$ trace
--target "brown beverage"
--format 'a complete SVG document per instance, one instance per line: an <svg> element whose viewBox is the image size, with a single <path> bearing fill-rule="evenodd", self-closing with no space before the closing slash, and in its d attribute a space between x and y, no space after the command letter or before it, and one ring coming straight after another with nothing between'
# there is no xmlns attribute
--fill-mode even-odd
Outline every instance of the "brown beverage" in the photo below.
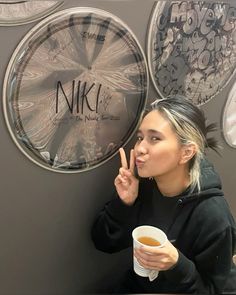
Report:
<svg viewBox="0 0 236 295"><path fill-rule="evenodd" d="M148 246L159 246L162 244L159 241L151 237L145 236L141 236L143 237L140 237L137 239L139 242Z"/></svg>

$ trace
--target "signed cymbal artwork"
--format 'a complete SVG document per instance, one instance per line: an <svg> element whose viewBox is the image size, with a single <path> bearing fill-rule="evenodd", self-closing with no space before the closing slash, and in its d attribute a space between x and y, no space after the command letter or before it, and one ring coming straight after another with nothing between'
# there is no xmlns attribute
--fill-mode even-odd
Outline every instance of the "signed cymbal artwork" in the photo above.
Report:
<svg viewBox="0 0 236 295"><path fill-rule="evenodd" d="M148 41L148 61L152 80L155 87L162 98L172 94L178 94L187 96L192 102L198 105L205 104L220 92L230 80L235 70L236 66L236 0L228 0L226 1L158 1L154 7L150 23Z"/></svg>
<svg viewBox="0 0 236 295"><path fill-rule="evenodd" d="M229 95L226 102L223 113L223 134L225 139L229 146L236 148L236 84L235 82L229 93Z"/></svg>
<svg viewBox="0 0 236 295"><path fill-rule="evenodd" d="M12 26L25 24L39 19L48 15L54 11L63 4L63 1L49 0L42 0L44 1L36 0L27 0L23 1L19 0L0 0L0 26Z"/></svg>
<svg viewBox="0 0 236 295"><path fill-rule="evenodd" d="M56 172L69 173L81 172L98 166L111 158L132 136L139 121L146 104L148 84L148 74L145 56L135 36L126 24L113 14L99 9L88 7L77 7L64 10L53 14L42 21L30 30L18 45L10 60L4 79L3 96L4 114L9 131L14 141L22 152L31 160L42 167Z"/></svg>

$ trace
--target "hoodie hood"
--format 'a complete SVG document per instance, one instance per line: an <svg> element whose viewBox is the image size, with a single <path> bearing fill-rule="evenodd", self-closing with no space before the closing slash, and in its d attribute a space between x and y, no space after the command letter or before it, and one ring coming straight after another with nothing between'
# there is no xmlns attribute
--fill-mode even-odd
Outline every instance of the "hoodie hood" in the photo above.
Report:
<svg viewBox="0 0 236 295"><path fill-rule="evenodd" d="M204 191L209 189L216 188L221 190L222 187L221 180L218 173L215 170L213 165L205 158L201 161L200 169L201 167L201 176L200 181L201 191Z"/></svg>
<svg viewBox="0 0 236 295"><path fill-rule="evenodd" d="M209 198L215 196L213 197L219 196L223 197L223 194L221 180L218 173L215 170L213 165L205 158L201 161L200 170L201 168L200 187L201 188L200 193L195 187L194 191L188 190L183 194L183 197L181 197L181 202L185 203L196 199Z"/></svg>
<svg viewBox="0 0 236 295"><path fill-rule="evenodd" d="M207 159L203 159L201 163L201 176L200 181L201 189L199 192L196 187L194 191L189 188L181 195L180 195L177 203L178 205L176 209L175 215L173 218L173 224L169 227L168 234L170 238L175 240L181 232L186 222L188 223L191 216L196 209L200 204L206 209L206 205L210 216L211 214L211 207L208 207L209 202L204 203L210 199L215 199L212 204L216 203L216 198L218 204L224 204L225 207L225 202L222 200L224 197L223 191L221 189L221 182L220 178L218 174L211 163L209 163Z"/></svg>

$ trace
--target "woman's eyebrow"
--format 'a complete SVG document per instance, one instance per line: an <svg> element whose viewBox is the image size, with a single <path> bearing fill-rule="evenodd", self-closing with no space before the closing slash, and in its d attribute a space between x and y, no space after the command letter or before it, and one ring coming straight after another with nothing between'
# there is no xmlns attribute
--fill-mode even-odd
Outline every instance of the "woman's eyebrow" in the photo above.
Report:
<svg viewBox="0 0 236 295"><path fill-rule="evenodd" d="M148 134L153 135L151 136L156 136L160 138L164 138L165 136L163 133L157 130L150 129L149 131L148 129Z"/></svg>
<svg viewBox="0 0 236 295"><path fill-rule="evenodd" d="M154 134L161 134L161 132L157 130L153 129L148 129L148 132Z"/></svg>
<svg viewBox="0 0 236 295"><path fill-rule="evenodd" d="M147 132L148 134L155 135L163 136L163 135L160 131L153 129L148 129ZM137 132L137 134L143 134L143 131L140 129L138 129Z"/></svg>
<svg viewBox="0 0 236 295"><path fill-rule="evenodd" d="M153 135L163 136L163 133L155 129L149 129L148 128L147 133Z"/></svg>

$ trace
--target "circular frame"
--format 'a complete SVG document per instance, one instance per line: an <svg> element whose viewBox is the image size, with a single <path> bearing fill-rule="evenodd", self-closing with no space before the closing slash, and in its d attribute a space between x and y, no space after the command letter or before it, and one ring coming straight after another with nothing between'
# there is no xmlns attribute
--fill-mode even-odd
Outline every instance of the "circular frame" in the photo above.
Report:
<svg viewBox="0 0 236 295"><path fill-rule="evenodd" d="M208 102L220 92L228 83L234 75L236 66L236 21L235 16L236 6L235 1L228 1L217 3L206 1L178 1L161 1L154 4L152 15L150 20L147 46L148 62L151 79L156 90L161 97L165 97L178 94L186 96L194 103L198 105L202 105Z"/></svg>
<svg viewBox="0 0 236 295"><path fill-rule="evenodd" d="M53 0L43 1L42 0L40 4L40 1L36 1L32 0L34 1L6 1L4 4L4 1L1 1L0 8L4 9L4 5L10 7L8 8L13 8L13 4L14 6L14 10L9 14L14 14L14 17L8 19L4 18L6 19L0 17L0 26L11 26L22 25L36 21L42 19L42 18L47 16L63 5L64 1L57 1ZM27 10L28 15L19 17L19 15L22 10L25 11ZM43 6L43 5L47 5L45 4L50 4L44 7ZM50 2L52 2L51 6ZM55 2L54 4L52 3Z"/></svg>
<svg viewBox="0 0 236 295"><path fill-rule="evenodd" d="M55 172L68 173L75 173L89 170L99 166L107 161L117 153L120 146L125 145L134 134L142 113L146 105L149 81L146 59L142 49L136 38L127 25L114 15L103 10L87 7L78 7L64 10L53 14L42 21L29 31L16 48L11 58L6 71L3 88L3 110L6 123L11 136L18 147L31 161L44 168ZM22 127L23 122L25 118L32 117L35 112L34 110L22 119L19 115L21 107L30 108L34 102L30 102L26 100L19 102L20 85L25 88L34 87L31 85L25 85L21 82L24 77L24 72L30 60L30 50L37 53L38 46L42 46L49 35L45 34L45 28L56 41L53 24L58 24L60 18L59 28L55 28L55 34L60 32L60 28L66 28L67 24L76 23L76 15L79 14L78 21L84 21L80 14L84 15L87 23L86 15L93 16L99 20L99 16L110 20L111 27L119 31L112 32L114 38L123 42L115 52L116 47L112 46L111 57L107 56L106 61L111 68L112 59L122 54L122 62L124 58L124 64L121 68L123 78L119 84L119 80L122 75L118 72L120 64L116 60L117 67L113 68L113 72L108 72L109 75L114 75L111 88L118 93L113 94L119 99L113 109L113 114L104 113L102 119L98 119L102 125L97 133L106 129L113 127L117 119L116 114L123 116L123 100L132 106L131 112L134 112L133 107L137 113L131 115L131 122L128 126L126 120L127 133L121 137L117 143L99 158L99 163L96 158L91 158L80 165L78 163L73 166L70 161L59 162L57 153L52 160L51 153L46 150L39 151L45 142L35 149L35 144L31 141ZM56 67L63 63L63 58L57 60L60 56L60 50L67 48L71 49L71 42L68 46L61 46L58 50L59 54L56 55ZM57 91L60 91L61 96L69 90L57 83ZM101 43L94 34L86 34L88 40ZM100 142L106 144L106 134L100 135ZM125 44L130 54L124 57ZM52 71L50 78L56 75L61 71ZM63 79L67 79L71 72L63 74ZM90 127L92 134L96 128L95 124ZM69 62L78 68L81 68L78 63ZM96 72L97 79L102 79L102 71L98 76ZM123 132L123 129L118 126L116 132ZM43 70L50 64L49 59L46 64L42 68ZM46 85L50 79L47 77L43 80ZM85 72L93 71L92 67L88 67ZM136 106L134 104L134 97L139 100ZM104 79L111 79L105 72ZM35 73L27 73L34 78ZM119 89L116 91L116 87L122 87L119 94ZM122 102L122 110L121 112L119 102ZM133 64L129 64L131 55ZM91 73L90 78L95 76L95 73ZM80 116L77 116L77 121L81 121ZM86 144L86 137L81 145ZM72 51L77 53L78 47ZM109 99L109 94L103 99ZM69 109L69 105L67 100L67 111ZM69 148L64 144L63 149ZM45 120L43 115L40 120ZM23 92L25 98L28 95ZM64 108L66 104L64 96ZM107 120L105 126L103 120ZM66 34L64 36L67 43ZM72 76L74 74L72 66ZM79 87L79 82L75 87ZM77 93L77 98L81 95ZM96 141L92 143L96 146ZM126 68L125 63L128 63ZM82 81L80 86L82 87Z"/></svg>
<svg viewBox="0 0 236 295"><path fill-rule="evenodd" d="M234 83L234 84L230 91L224 108L222 120L224 138L228 145L233 148L236 148L236 83Z"/></svg>

